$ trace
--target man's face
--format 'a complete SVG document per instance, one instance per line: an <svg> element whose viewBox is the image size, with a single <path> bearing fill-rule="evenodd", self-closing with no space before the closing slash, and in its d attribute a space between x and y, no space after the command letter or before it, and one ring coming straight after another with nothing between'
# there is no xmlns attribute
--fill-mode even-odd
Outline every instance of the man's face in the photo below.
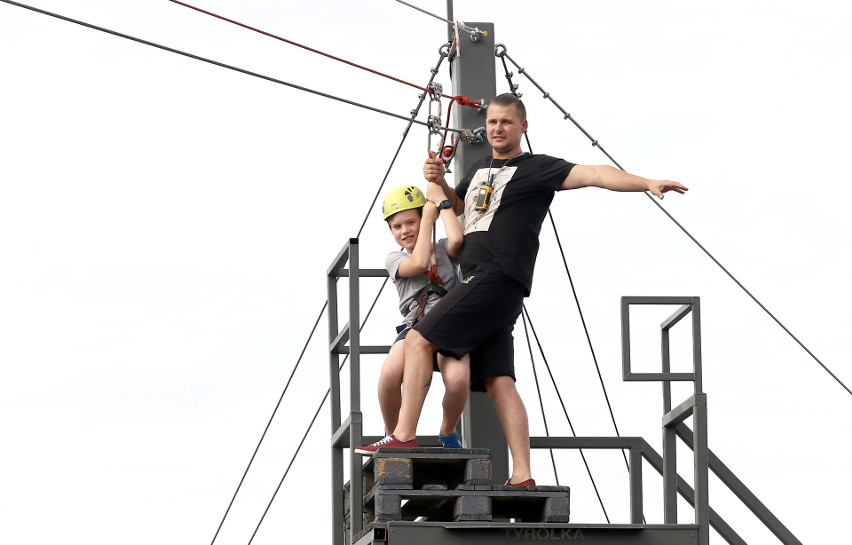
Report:
<svg viewBox="0 0 852 545"><path fill-rule="evenodd" d="M520 153L521 149L520 145L522 136L527 130L527 120L521 121L517 109L514 105L505 106L492 104L488 106L486 117L486 126L488 140L494 152L493 157L499 159L509 158Z"/></svg>

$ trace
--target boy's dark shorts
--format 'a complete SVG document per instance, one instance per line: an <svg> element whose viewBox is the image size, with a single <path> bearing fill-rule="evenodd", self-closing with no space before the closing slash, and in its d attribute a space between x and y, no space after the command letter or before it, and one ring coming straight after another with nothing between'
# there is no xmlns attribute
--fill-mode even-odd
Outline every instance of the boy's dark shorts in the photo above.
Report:
<svg viewBox="0 0 852 545"><path fill-rule="evenodd" d="M491 376L509 376L515 379L512 334L515 322L521 311L526 289L514 279L497 271L477 270L467 275L460 284L441 299L414 327L428 340L437 345L441 354L459 359L469 352L471 363L471 391L485 391L485 378Z"/></svg>

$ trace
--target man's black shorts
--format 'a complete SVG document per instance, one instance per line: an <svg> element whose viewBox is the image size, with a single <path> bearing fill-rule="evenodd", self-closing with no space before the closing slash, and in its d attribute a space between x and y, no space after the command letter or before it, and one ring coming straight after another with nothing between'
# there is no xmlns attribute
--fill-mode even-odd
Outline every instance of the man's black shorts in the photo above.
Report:
<svg viewBox="0 0 852 545"><path fill-rule="evenodd" d="M514 380L513 330L516 319L520 313L525 295L525 288L514 279L496 271L477 270L466 276L461 283L442 298L413 328L439 347L439 352L450 357L460 358L469 353L471 357L471 391L485 391L484 378L491 376L511 376Z"/></svg>

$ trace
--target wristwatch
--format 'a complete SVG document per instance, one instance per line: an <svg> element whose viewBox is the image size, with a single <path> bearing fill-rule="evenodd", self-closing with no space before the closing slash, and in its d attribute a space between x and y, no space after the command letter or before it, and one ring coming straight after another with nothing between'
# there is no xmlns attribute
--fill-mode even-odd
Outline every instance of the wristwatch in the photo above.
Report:
<svg viewBox="0 0 852 545"><path fill-rule="evenodd" d="M439 212L443 210L443 209L447 209L452 208L452 204L450 200L446 199L436 205Z"/></svg>

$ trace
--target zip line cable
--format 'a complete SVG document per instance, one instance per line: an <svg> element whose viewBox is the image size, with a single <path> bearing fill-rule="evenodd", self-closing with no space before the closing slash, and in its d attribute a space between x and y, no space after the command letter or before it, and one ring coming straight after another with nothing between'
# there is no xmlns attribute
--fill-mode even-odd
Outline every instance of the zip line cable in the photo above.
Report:
<svg viewBox="0 0 852 545"><path fill-rule="evenodd" d="M0 1L92 29L183 56L248 75L295 89L385 115L408 121L408 117L326 93L241 68L176 49L88 23L10 0L0 0ZM411 121L423 126L429 127L428 123L418 120ZM452 132L464 133L461 129L447 128Z"/></svg>
<svg viewBox="0 0 852 545"><path fill-rule="evenodd" d="M521 309L525 317L525 325L528 320L531 330L538 346L547 370L559 400L573 436L577 437L573 424L569 416L563 399L557 385L537 334L525 304ZM601 507L608 524L610 521L601 496L584 453L583 449L578 449Z"/></svg>
<svg viewBox="0 0 852 545"><path fill-rule="evenodd" d="M300 364L308 346L314 334L322 316L329 304L326 300L317 318L305 343L294 367L267 423L244 472L230 501L211 541L211 545L215 542L240 490L273 421L294 376Z"/></svg>
<svg viewBox="0 0 852 545"><path fill-rule="evenodd" d="M404 138L408 133L414 123L429 127L427 123L415 119L416 112L409 118L301 86L196 55L88 23L11 0L0 0L0 1L35 12L122 38L218 66L276 83L386 115L409 121L404 133ZM283 398L284 392L280 398L268 423L231 500L211 542L214 543L233 504L271 423ZM277 494L303 444L328 396L329 389L319 407L283 476L275 492ZM275 496L274 494L272 499L263 514L249 542L253 540ZM462 133L462 130L447 127L445 131ZM307 343L312 339L316 325L308 338ZM377 296L381 294L387 282L387 278ZM324 312L327 305L327 300L323 306L320 315ZM402 142L393 160L397 158L402 145ZM298 368L298 361L292 373ZM459 102L459 97L449 97L455 99ZM366 223L366 219L362 225L360 232ZM376 203L376 197L370 207ZM289 379L285 391L290 383Z"/></svg>
<svg viewBox="0 0 852 545"><path fill-rule="evenodd" d="M455 22L435 14L424 9L409 3L402 0L395 0L398 2L409 7L447 23L455 28L463 30L472 35L487 35L487 32L482 31L477 28L471 27L459 21Z"/></svg>
<svg viewBox="0 0 852 545"><path fill-rule="evenodd" d="M852 390L845 384L765 306L687 230L649 193L645 191L646 196L691 240L738 286L815 361L844 389L852 396ZM519 73L524 75L539 91L543 93L543 98L550 100L563 115L564 119L568 119L592 142L592 146L598 148L615 165L621 170L625 170L572 116L553 99L549 92L545 91L528 73L525 69L521 67L508 55L506 47L502 44L496 44L495 49L495 55L500 58L506 71L506 75L514 94L518 86L511 83L512 72L509 71L504 59L507 59L515 66Z"/></svg>
<svg viewBox="0 0 852 545"><path fill-rule="evenodd" d="M226 17L217 14L178 0L168 0L174 3L239 26L303 49L366 71L409 86L425 92L427 89L368 67L347 60L282 37ZM450 95L441 95L445 98L457 100L464 105L475 107L481 106L479 100L472 100L468 97L462 96L455 97Z"/></svg>
<svg viewBox="0 0 852 545"><path fill-rule="evenodd" d="M288 82L231 65L203 57L156 43L88 23L10 0L0 0L5 3L26 9L35 12L79 25L115 36L153 47L227 69L262 79L298 90L314 94L326 98L385 115L409 121L409 125L405 128L404 138L408 133L412 124L417 124L428 127L428 123L417 120L413 116L410 118L343 98ZM756 303L793 339L837 382L851 395L852 391L809 349L782 323L741 283L702 245L664 208L650 195L645 193L652 201L659 208L713 261ZM495 49L497 55L501 60L506 68L505 59L507 59L518 69L519 73L524 75L537 89L543 93L543 98L549 99L563 114L565 119L570 119L575 126L589 138L592 143L593 147L597 147L608 159L620 169L624 170L622 166L572 117L570 113L566 112L535 80L508 55L505 48L501 43ZM404 84L423 89L407 82L382 73L333 56L322 52L259 30L205 11L176 0L169 0L175 3L183 5L244 27L292 44L325 56L368 71ZM308 428L279 484L279 488L286 477L308 434L312 428L321 409L328 397L329 390L321 403ZM232 499L226 511L225 517L229 511L251 465L257 452L256 449L242 478ZM447 98L453 99L463 105L475 106L479 106L478 101L471 101L465 97L455 97L447 95L441 95ZM430 15L435 15L400 0L396 0L401 3ZM453 132L462 133L463 129L451 129L448 125L444 132ZM216 532L213 540L214 542L224 522L224 517ZM293 377L292 373L283 392L286 392ZM269 508L267 505L267 508L258 524L258 529ZM567 419L568 417L567 412L561 398L557 391ZM316 323L313 330L308 338L308 343L312 338L316 327ZM548 365L547 369L555 386L555 381ZM269 422L261 438L262 443L269 426ZM365 218L364 222L359 230L359 234L362 232L367 220ZM327 300L320 312L320 317L325 310L327 305ZM302 356L300 356L299 360L294 368L293 373L295 373ZM398 157L402 144L399 147L393 161ZM477 30L464 26L464 30L469 31L473 31ZM384 184L390 171L390 167L382 183ZM280 404L280 400L273 413L273 418ZM511 77L507 68L507 77L511 83ZM379 191L373 201L375 203L381 190L381 186ZM609 399L604 389L604 394L607 399L607 403L609 406ZM386 284L386 280L379 292L380 294ZM602 381L599 368L598 366L598 374ZM257 527L252 537L252 540L257 531ZM573 426L569 420L569 424L573 430ZM552 214L550 216L552 223L553 221ZM586 330L587 338L588 340L588 330ZM596 357L594 359L597 367ZM532 324L530 321L530 326L532 329ZM533 333L535 336L535 331L533 328ZM604 507L604 512L606 517L606 512ZM259 443L257 448L261 447ZM274 501L275 495L272 496ZM440 19L451 22L438 17ZM576 290L574 293L576 298ZM611 406L610 411L612 416ZM602 500L601 505L603 509Z"/></svg>

